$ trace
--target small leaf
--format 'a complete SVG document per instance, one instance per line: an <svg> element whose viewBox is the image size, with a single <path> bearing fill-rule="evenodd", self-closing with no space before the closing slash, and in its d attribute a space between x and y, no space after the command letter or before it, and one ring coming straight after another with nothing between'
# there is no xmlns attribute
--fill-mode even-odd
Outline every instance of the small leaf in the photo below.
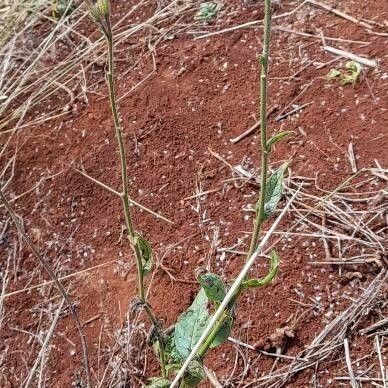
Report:
<svg viewBox="0 0 388 388"><path fill-rule="evenodd" d="M220 345L225 342L228 338L232 329L234 321L234 319L232 316L228 316L225 320L221 328L214 339L210 347L211 348L215 348L215 347Z"/></svg>
<svg viewBox="0 0 388 388"><path fill-rule="evenodd" d="M207 307L208 300L202 287L192 304L179 318L175 326L174 337L174 350L181 361L184 361L188 356L202 334L208 322L209 318Z"/></svg>
<svg viewBox="0 0 388 388"><path fill-rule="evenodd" d="M223 282L219 276L215 274L211 273L206 273L202 275L198 274L197 279L201 286L203 288L208 299L215 302L221 302L224 298L226 294L226 288Z"/></svg>
<svg viewBox="0 0 388 388"><path fill-rule="evenodd" d="M148 388L166 388L170 387L170 382L168 379L161 377L153 377L149 379L151 382L151 384L146 387Z"/></svg>
<svg viewBox="0 0 388 388"><path fill-rule="evenodd" d="M199 9L195 16L194 15L194 20L207 21L211 19L216 16L219 11L222 7L222 4L214 2L206 2L200 4Z"/></svg>
<svg viewBox="0 0 388 388"><path fill-rule="evenodd" d="M286 162L277 169L271 176L267 183L265 195L265 200L264 209L263 220L267 220L273 214L276 209L277 205L281 198L282 194L282 184L284 173L288 166L288 162Z"/></svg>
<svg viewBox="0 0 388 388"><path fill-rule="evenodd" d="M348 71L348 74L344 74L341 79L340 83L343 85L350 84L354 85L357 81L362 71L362 66L358 62L352 61L348 61L345 66Z"/></svg>
<svg viewBox="0 0 388 388"><path fill-rule="evenodd" d="M276 251L272 250L270 254L271 258L271 267L270 271L264 278L258 279L251 279L247 280L242 283L243 288L249 288L262 287L267 285L272 282L272 280L276 277L278 270L280 260L278 255Z"/></svg>
<svg viewBox="0 0 388 388"><path fill-rule="evenodd" d="M336 79L336 78L341 76L342 74L338 69L332 68L327 75L327 78L331 80Z"/></svg>
<svg viewBox="0 0 388 388"><path fill-rule="evenodd" d="M361 74L362 70L362 65L359 63L355 61L348 61L345 65L346 71L341 71L337 69L331 69L327 76L330 80L338 79L341 85L345 85L350 84L354 85L358 80Z"/></svg>
<svg viewBox="0 0 388 388"><path fill-rule="evenodd" d="M296 133L292 131L282 131L284 132L280 132L274 135L268 140L267 145L268 149L271 149L272 145L276 144L278 142L284 138L292 135Z"/></svg>
<svg viewBox="0 0 388 388"><path fill-rule="evenodd" d="M195 359L189 363L189 364L183 379L185 384L189 386L197 386L206 376L203 366L201 362Z"/></svg>
<svg viewBox="0 0 388 388"><path fill-rule="evenodd" d="M148 241L139 234L137 232L136 235L134 239L133 244L137 246L140 252L142 261L142 265L143 275L146 275L151 271L153 263L153 253L150 245Z"/></svg>

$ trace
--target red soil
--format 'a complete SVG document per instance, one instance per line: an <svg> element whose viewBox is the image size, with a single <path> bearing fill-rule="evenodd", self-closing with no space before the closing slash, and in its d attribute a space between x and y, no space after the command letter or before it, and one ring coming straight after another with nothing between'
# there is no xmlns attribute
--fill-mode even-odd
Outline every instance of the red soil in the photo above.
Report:
<svg viewBox="0 0 388 388"><path fill-rule="evenodd" d="M133 207L134 224L150 242L158 257L179 281L173 281L161 268L155 273L149 295L151 306L168 327L191 302L199 287L191 282L195 268L209 261L213 270L230 279L237 274L245 257L229 254L223 262L207 240L218 230L221 248L233 246L242 237L245 243L235 249L245 251L253 221L241 207L255 203L258 188L248 185L238 188L226 180L232 176L230 170L210 154L209 147L233 165L245 163L250 169L259 164L259 137L251 136L234 145L228 141L252 125L257 117L259 65L256 56L261 49L262 28L238 30L205 39L193 40L190 34L181 35L157 45L155 74L119 103L123 122L133 198L173 221L173 226ZM40 188L16 202L17 213L24 217L26 229L51 262L63 275L104 263L110 264L72 279L71 294L77 302L82 322L96 318L85 326L93 369L100 377L109 360L113 334L123 323L130 304L136 293L135 268L130 250L125 240L119 241L123 220L120 201L73 170L82 165L89 174L116 189L120 188L119 163L102 68L96 65L87 81L100 81L88 93L89 105L77 99L65 120L51 122L23 132L11 192L19 194L29 189L43 176L58 175L42 182ZM276 164L292 156L292 174L310 177L317 175L320 186L331 191L352 172L346 154L350 141L354 145L358 168L375 166L375 158L383 166L388 166L386 75L388 71L386 37L370 34L363 27L305 5L294 15L275 20L273 24L317 35L321 29L325 36L369 42L365 45L333 41L326 43L378 61L378 69L365 68L361 82L354 86L341 87L325 78L330 68L344 66L345 59L317 70L317 63L329 62L334 56L322 51L322 41L274 30L271 43L272 53L270 66L269 105L278 107L269 119L270 132L292 129L297 135L276 147L270 159ZM305 310L294 329L295 337L287 342L282 354L295 355L311 342L327 322L323 314L330 303L329 296L333 290L355 296L375 275L374 268L367 268L361 281L344 282L336 267L310 266L310 253L323 262L325 254L320 240L304 245L305 238L300 237L279 244L282 261L279 276L271 286L250 292L243 296L238 307L238 320L232 335L251 345L293 321ZM7 318L1 333L0 351L7 351L6 369L0 386L19 386L18 379L34 362L40 342L12 328L35 332L43 309L50 309L46 300L57 296L55 288L45 288L5 299ZM48 387L69 387L82 368L81 348L70 315L60 319L46 369ZM220 28L262 18L262 6L234 0L219 20ZM21 252L18 279L9 283L8 292L48 279L38 269L35 259L25 247ZM388 18L388 3L352 1L340 4L340 8L357 17L384 23ZM223 381L232 373L237 353L231 343L209 353L207 363ZM122 96L152 69L152 61L148 59L117 81L117 95ZM248 383L253 377L270 371L275 359L243 350L252 363L244 378ZM127 44L118 54L117 74L123 74L139 53ZM275 118L294 98L297 104L312 103L300 113L276 123ZM297 289L305 295L304 303L320 295L323 312L307 309L290 300L298 299ZM287 387L311 387L312 370L299 374ZM156 374L158 369L152 350L147 350L147 375ZM195 194L197 184L202 191L218 189L199 201L200 207L196 213L197 199L184 199ZM118 258L127 265L126 276L119 276L117 263L110 263ZM319 377L321 386L340 386L322 373ZM281 2L274 14L281 14L295 8ZM126 386L135 386L146 379L139 373ZM340 298L334 316L349 303ZM236 376L244 369L243 358L238 358ZM285 230L292 220L290 216L282 226ZM264 263L256 271L265 273ZM371 345L360 342L361 350ZM50 104L61 104L57 97ZM10 232L8 245L14 244Z"/></svg>

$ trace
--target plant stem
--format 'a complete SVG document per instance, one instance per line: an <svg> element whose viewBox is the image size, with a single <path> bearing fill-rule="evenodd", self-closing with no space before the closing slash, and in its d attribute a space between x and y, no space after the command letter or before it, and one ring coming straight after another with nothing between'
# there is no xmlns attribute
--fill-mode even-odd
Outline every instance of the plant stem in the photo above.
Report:
<svg viewBox="0 0 388 388"><path fill-rule="evenodd" d="M212 343L222 326L225 320L228 316L228 310L225 310L215 325L203 344L200 348L197 354L200 358L204 357L207 351L210 347Z"/></svg>
<svg viewBox="0 0 388 388"><path fill-rule="evenodd" d="M118 143L121 167L122 189L120 196L122 200L128 239L132 248L136 259L138 279L138 297L143 306L146 313L154 326L158 328L159 322L147 302L145 293L143 268L142 259L142 255L138 245L134 243L136 235L132 220L130 206L128 176L127 170L126 155L123 137L123 133L119 117L115 91L114 82L113 37L110 21L107 19L107 26L104 34L106 38L108 47L108 63L107 80L109 95L110 105L112 113L117 141ZM167 376L165 364L165 349L163 339L159 338L160 361L163 377Z"/></svg>
<svg viewBox="0 0 388 388"><path fill-rule="evenodd" d="M254 228L247 259L251 257L256 248L259 236L264 219L265 191L266 193L268 166L268 158L269 150L267 144L267 80L268 72L269 50L271 26L271 0L265 0L264 33L263 51L260 57L261 68L260 83L260 126L261 148L261 176L260 193L257 211L257 215L254 224Z"/></svg>
<svg viewBox="0 0 388 388"><path fill-rule="evenodd" d="M261 228L264 221L264 215L265 195L267 183L268 165L268 160L269 150L267 144L267 86L269 51L271 24L271 0L265 0L264 35L263 50L260 59L261 66L260 85L260 125L261 147L261 176L260 193L256 218L254 222L254 228L250 245L249 251L247 255L247 261L252 256L256 249ZM200 358L204 357L214 339L224 323L230 312L230 308L224 311L214 326L203 344L200 348L197 354ZM234 306L238 298L243 291L243 287L240 285L228 306Z"/></svg>

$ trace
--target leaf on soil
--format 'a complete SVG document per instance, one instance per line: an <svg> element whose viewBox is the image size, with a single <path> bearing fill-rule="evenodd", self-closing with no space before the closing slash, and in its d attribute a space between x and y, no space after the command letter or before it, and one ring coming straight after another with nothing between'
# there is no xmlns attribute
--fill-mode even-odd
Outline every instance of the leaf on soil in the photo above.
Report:
<svg viewBox="0 0 388 388"><path fill-rule="evenodd" d="M295 333L293 327L286 326L282 328L276 328L274 332L269 336L256 342L253 346L258 350L262 349L267 351L272 348L278 348L282 347L286 343L288 339L295 337Z"/></svg>
<svg viewBox="0 0 388 388"><path fill-rule="evenodd" d="M361 75L362 69L362 65L355 61L348 61L345 65L346 71L342 71L334 68L330 70L327 76L328 79L333 80L338 79L341 85L343 86L348 84L355 85L359 79Z"/></svg>
<svg viewBox="0 0 388 388"><path fill-rule="evenodd" d="M216 16L219 11L222 7L222 3L212 2L205 2L200 4L199 9L195 16L194 15L194 20L204 21L208 21Z"/></svg>
<svg viewBox="0 0 388 388"><path fill-rule="evenodd" d="M338 69L332 68L327 75L327 78L331 80L337 79L336 78L341 76L342 74Z"/></svg>
<svg viewBox="0 0 388 388"><path fill-rule="evenodd" d="M353 61L348 61L345 66L348 71L347 74L344 74L341 80L341 84L343 85L350 84L354 85L356 83L360 76L362 71L362 66L360 63Z"/></svg>

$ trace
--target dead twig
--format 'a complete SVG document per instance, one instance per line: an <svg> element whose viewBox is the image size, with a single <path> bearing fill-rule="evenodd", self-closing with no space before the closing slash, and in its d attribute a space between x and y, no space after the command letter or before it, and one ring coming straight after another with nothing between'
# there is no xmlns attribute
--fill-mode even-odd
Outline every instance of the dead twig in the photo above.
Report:
<svg viewBox="0 0 388 388"><path fill-rule="evenodd" d="M325 10L353 23L360 25L370 30L374 29L371 25L356 18L342 11L336 9L330 6L315 0L306 0L306 3Z"/></svg>
<svg viewBox="0 0 388 388"><path fill-rule="evenodd" d="M109 186L98 180L92 177L85 172L81 170L75 168L74 170L94 183L98 185L117 197L121 198L121 193L120 193ZM161 215L142 205L136 201L130 198L129 197L129 202L133 205L138 207L143 210L153 215L157 218L161 219L170 224L174 224L174 222Z"/></svg>
<svg viewBox="0 0 388 388"><path fill-rule="evenodd" d="M357 62L366 66L377 68L377 62L374 60L369 59L362 57L359 56L350 52L339 49L329 46L324 45L326 46L323 46L323 50L350 60Z"/></svg>
<svg viewBox="0 0 388 388"><path fill-rule="evenodd" d="M353 143L351 142L350 141L348 148L348 156L351 166L352 173L356 173L358 171L357 166L356 159L354 151Z"/></svg>
<svg viewBox="0 0 388 388"><path fill-rule="evenodd" d="M336 352L344 341L349 330L354 330L361 318L365 316L372 310L379 295L388 278L388 272L384 268L380 272L359 297L353 301L351 305L339 315L319 334L315 338L305 351L299 355L307 360L305 361L294 361L289 365L278 370L273 375L272 373L255 380L258 382L264 382L265 387L278 388L285 386L291 378L302 371L312 367L318 362L321 362L333 356L333 353ZM349 376L345 379L349 380Z"/></svg>
<svg viewBox="0 0 388 388"><path fill-rule="evenodd" d="M346 364L348 369L350 381L351 381L352 388L358 388L358 385L356 380L355 379L355 378L352 366L352 362L351 362L349 346L348 339L346 338L344 338L344 348Z"/></svg>
<svg viewBox="0 0 388 388"><path fill-rule="evenodd" d="M24 229L17 216L5 197L1 189L0 190L0 199L10 215L17 229L25 243L28 245L35 256L51 278L53 282L65 300L72 316L79 334L83 353L84 365L87 381L87 386L90 388L92 387L90 370L88 349L85 336L76 309L75 309L72 301L48 263L39 252L24 230Z"/></svg>
<svg viewBox="0 0 388 388"><path fill-rule="evenodd" d="M35 374L39 365L43 362L44 357L50 342L56 326L58 322L62 308L65 302L65 299L63 298L61 303L57 310L57 312L48 331L45 339L33 366L30 370L26 383L24 384L24 388L28 388L31 384L35 376Z"/></svg>
<svg viewBox="0 0 388 388"><path fill-rule="evenodd" d="M230 142L234 144L238 142L246 137L251 134L255 132L255 130L259 128L260 126L260 120L258 121L248 129L236 137L231 139L230 138ZM269 109L267 116L268 119L272 114L278 107L277 105Z"/></svg>
<svg viewBox="0 0 388 388"><path fill-rule="evenodd" d="M280 121L287 117L291 115L299 112L304 108L314 103L312 102L314 101L303 104L299 106L297 106L291 110L283 114L276 117L275 121Z"/></svg>
<svg viewBox="0 0 388 388"><path fill-rule="evenodd" d="M206 375L209 380L209 381L214 388L222 388L222 386L219 381L214 371L211 370L206 367L204 367L204 370Z"/></svg>
<svg viewBox="0 0 388 388"><path fill-rule="evenodd" d="M364 335L370 333L371 333L383 327L388 325L388 318L385 318L381 320L359 331L360 333L360 334Z"/></svg>

